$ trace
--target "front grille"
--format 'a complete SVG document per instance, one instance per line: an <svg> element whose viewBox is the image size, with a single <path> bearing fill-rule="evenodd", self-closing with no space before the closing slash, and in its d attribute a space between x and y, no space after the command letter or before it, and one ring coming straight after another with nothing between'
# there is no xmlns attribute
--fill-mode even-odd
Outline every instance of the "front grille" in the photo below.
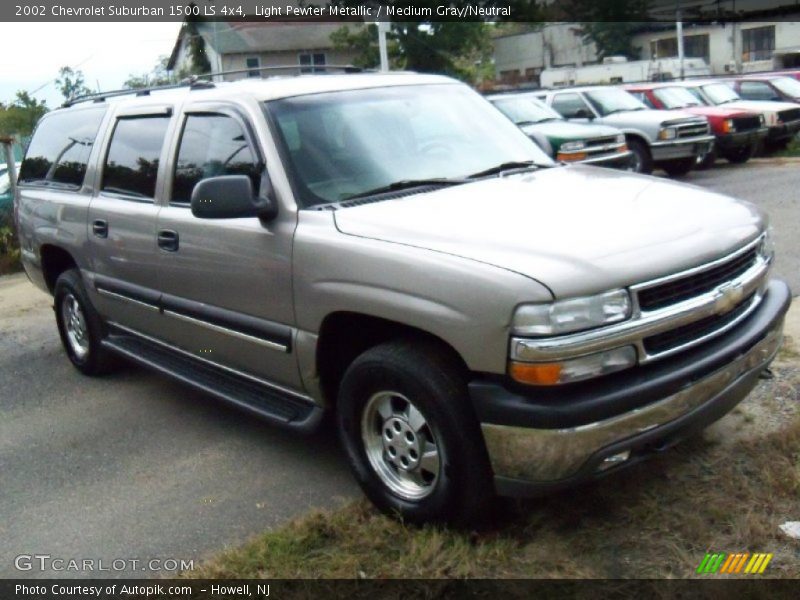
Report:
<svg viewBox="0 0 800 600"><path fill-rule="evenodd" d="M761 119L757 116L750 116L746 117L737 117L733 119L734 128L736 132L742 132L760 129L761 125Z"/></svg>
<svg viewBox="0 0 800 600"><path fill-rule="evenodd" d="M755 263L757 256L757 251L754 247L749 250L727 261L712 268L664 283L638 292L639 307L643 311L653 311L710 291L722 284L739 276L750 268Z"/></svg>
<svg viewBox="0 0 800 600"><path fill-rule="evenodd" d="M800 120L800 108L793 108L795 109L783 110L778 112L778 117L781 122L785 123L793 121Z"/></svg>
<svg viewBox="0 0 800 600"><path fill-rule="evenodd" d="M705 135L709 133L709 125L705 122L693 122L689 123L676 124L678 138L687 138L701 136Z"/></svg>
<svg viewBox="0 0 800 600"><path fill-rule="evenodd" d="M589 139L586 142L587 148L591 148L599 146L618 145L615 135L611 137L604 137Z"/></svg>
<svg viewBox="0 0 800 600"><path fill-rule="evenodd" d="M722 315L714 315L675 329L648 337L643 340L643 344L647 353L651 355L659 354L695 341L716 332L736 320L747 311L752 303L753 295L751 295L732 310Z"/></svg>

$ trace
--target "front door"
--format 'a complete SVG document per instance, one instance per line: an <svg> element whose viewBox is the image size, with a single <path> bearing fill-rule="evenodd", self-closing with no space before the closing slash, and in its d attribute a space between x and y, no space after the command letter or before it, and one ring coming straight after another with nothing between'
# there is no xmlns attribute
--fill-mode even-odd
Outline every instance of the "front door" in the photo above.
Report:
<svg viewBox="0 0 800 600"><path fill-rule="evenodd" d="M202 359L294 389L301 389L301 384L292 344L291 248L296 221L293 215L280 215L273 221L264 224L256 217L216 220L199 219L193 216L189 203L194 186L202 179L221 175L244 174L252 178L254 190L259 190L266 170L248 120L231 106L216 104L194 105L182 115L180 142L175 152L174 170L169 177L168 202L158 216L157 237L161 240L159 250L159 278L165 322L163 337L172 344Z"/></svg>

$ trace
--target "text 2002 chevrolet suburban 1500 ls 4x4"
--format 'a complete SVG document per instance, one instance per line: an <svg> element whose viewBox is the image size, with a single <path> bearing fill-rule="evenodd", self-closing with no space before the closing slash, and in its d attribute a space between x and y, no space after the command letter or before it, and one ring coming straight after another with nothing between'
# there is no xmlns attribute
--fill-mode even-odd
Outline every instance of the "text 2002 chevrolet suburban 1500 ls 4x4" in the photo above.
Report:
<svg viewBox="0 0 800 600"><path fill-rule="evenodd" d="M379 507L413 521L470 519L484 511L495 494L530 494L597 477L633 463L719 418L746 396L778 349L790 294L785 282L770 277L772 251L764 215L750 204L681 184L589 166L557 166L509 120L471 89L447 78L402 73L329 75L207 84L76 102L41 119L22 165L15 207L25 268L32 281L53 294L58 329L71 362L85 374L100 374L118 354L283 425L305 431L334 422L360 486Z"/></svg>

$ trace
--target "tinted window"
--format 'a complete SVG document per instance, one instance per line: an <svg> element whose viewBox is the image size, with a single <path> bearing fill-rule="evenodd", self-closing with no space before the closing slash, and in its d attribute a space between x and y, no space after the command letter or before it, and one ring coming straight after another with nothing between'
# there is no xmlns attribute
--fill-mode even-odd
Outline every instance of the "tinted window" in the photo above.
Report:
<svg viewBox="0 0 800 600"><path fill-rule="evenodd" d="M241 174L248 175L253 182L254 190L258 190L260 183L260 168L253 152L248 143L241 126L233 117L217 114L188 116L183 131L175 171L172 198L172 202L189 203L194 186L202 179L222 175Z"/></svg>
<svg viewBox="0 0 800 600"><path fill-rule="evenodd" d="M111 140L105 163L102 190L144 198L154 198L159 159L169 121L167 116L152 117L124 118L118 120Z"/></svg>
<svg viewBox="0 0 800 600"><path fill-rule="evenodd" d="M566 118L575 118L581 115L584 110L586 114L593 114L585 102L577 93L565 93L563 94L557 94L552 101L552 108Z"/></svg>
<svg viewBox="0 0 800 600"><path fill-rule="evenodd" d="M780 98L778 94L774 92L770 85L766 83L754 81L742 81L740 85L740 89L739 91L742 98L753 100L779 100Z"/></svg>
<svg viewBox="0 0 800 600"><path fill-rule="evenodd" d="M52 113L41 121L35 132L19 174L20 183L39 183L56 184L77 190L83 183L89 156L106 108L91 108Z"/></svg>

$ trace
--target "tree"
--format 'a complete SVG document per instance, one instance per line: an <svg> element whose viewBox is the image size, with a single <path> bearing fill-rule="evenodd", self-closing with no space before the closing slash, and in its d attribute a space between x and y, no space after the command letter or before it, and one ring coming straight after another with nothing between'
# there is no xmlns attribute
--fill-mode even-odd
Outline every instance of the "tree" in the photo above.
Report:
<svg viewBox="0 0 800 600"><path fill-rule="evenodd" d="M13 135L23 137L30 135L39 120L48 110L45 102L36 100L26 91L18 91L15 100L9 105L0 108L0 134L7 135Z"/></svg>
<svg viewBox="0 0 800 600"><path fill-rule="evenodd" d="M59 76L55 81L57 87L66 100L90 93L89 89L85 84L84 76L81 70L74 70L68 66L63 66L59 71Z"/></svg>
<svg viewBox="0 0 800 600"><path fill-rule="evenodd" d="M643 21L648 20L649 0L569 0L562 9L569 14L580 14L587 21L580 23L584 40L595 42L599 59L610 56L624 56L630 59L638 59L641 49L632 45L632 36L640 30Z"/></svg>
<svg viewBox="0 0 800 600"><path fill-rule="evenodd" d="M134 74L130 74L122 87L136 89L170 84L181 78L180 76L172 77L167 70L168 56L161 56L156 64L150 72L138 75Z"/></svg>
<svg viewBox="0 0 800 600"><path fill-rule="evenodd" d="M198 23L202 22L199 16L187 16L184 25L186 35L188 39L188 44L191 61L191 73L197 75L211 72L211 65L208 59L205 48L205 40L199 32ZM190 6L196 6L192 2Z"/></svg>

